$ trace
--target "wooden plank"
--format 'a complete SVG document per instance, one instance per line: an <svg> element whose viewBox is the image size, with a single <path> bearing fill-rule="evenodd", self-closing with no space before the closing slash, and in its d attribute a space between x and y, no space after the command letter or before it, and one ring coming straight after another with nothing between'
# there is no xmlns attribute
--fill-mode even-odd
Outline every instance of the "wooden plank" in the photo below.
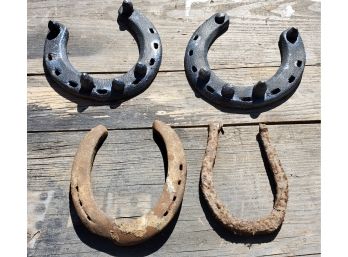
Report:
<svg viewBox="0 0 348 257"><path fill-rule="evenodd" d="M253 123L261 121L276 122L320 120L320 67L306 67L301 84L293 96L286 102L274 109L264 113L255 119L246 114L234 114L222 112L201 99L195 97L193 92L186 79L184 72L170 72L160 73L150 87L142 94L126 102L116 109L110 109L109 106L90 107L82 113L78 112L76 104L69 101L57 94L49 85L44 76L28 76L28 131L62 130L89 129L97 124L103 124L110 128L122 128L151 127L153 120L157 118L176 126L206 125L209 121L220 120L226 124L245 123ZM252 84L259 80L273 75L277 68L254 68L219 70L216 71L220 77L236 84ZM114 74L106 74L111 78Z"/></svg>
<svg viewBox="0 0 348 257"><path fill-rule="evenodd" d="M226 11L230 16L231 21L229 30L214 43L209 53L210 66L215 69L223 68L277 66L281 62L277 43L280 33L291 26L298 28L304 41L307 57L307 64L313 65L321 62L320 57L320 2L307 0L303 1L297 0L258 1L254 0L240 1L216 0L212 1L206 0L195 1L191 0L181 1L170 1L166 0L148 1L140 0L134 2L135 6L152 21L160 34L163 46L163 58L161 71L183 70L183 58L187 43L192 34L201 23L210 16L219 11ZM128 32L119 32L116 21L118 8L121 4L121 0L72 1L64 0L58 1L28 0L28 18L27 22L28 36L27 54L28 60L28 73L35 74L43 74L42 59L44 42L47 32L47 24L50 18L64 23L70 29L70 37L68 49L71 62L78 70L90 72L126 72L135 64L138 57L138 50L135 42Z"/></svg>
<svg viewBox="0 0 348 257"><path fill-rule="evenodd" d="M320 256L320 124L303 124L301 125L269 125L271 139L276 148L289 180L289 202L285 221L278 235L274 238L264 237L249 241L230 236L217 228L213 218L202 209L198 191L200 167L206 144L207 128L184 128L176 129L184 145L188 164L188 177L183 204L178 220L175 225L155 239L143 245L129 248L118 247L87 232L76 217L70 218L69 203L69 190L70 170L76 149L85 132L28 133L28 256L53 256L57 255L72 256L141 256L145 255L162 256ZM118 216L139 216L148 211L158 198L164 181L162 157L149 129L110 131L109 136L97 154L92 175L93 189L98 206L109 215ZM235 215L246 218L254 218L268 213L272 207L272 193L255 137L258 131L257 126L234 126L225 128L225 134L220 136L220 143L214 173L215 186L220 197Z"/></svg>

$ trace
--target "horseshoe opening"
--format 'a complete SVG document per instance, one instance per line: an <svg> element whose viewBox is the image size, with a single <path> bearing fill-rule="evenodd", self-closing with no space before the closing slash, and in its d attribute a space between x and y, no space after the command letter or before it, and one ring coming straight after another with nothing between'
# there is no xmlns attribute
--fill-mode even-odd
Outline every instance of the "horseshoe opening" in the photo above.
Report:
<svg viewBox="0 0 348 257"><path fill-rule="evenodd" d="M276 73L268 80L249 86L238 86L225 82L220 78L210 69L207 56L209 49L216 39L226 32L229 27L229 16L225 13L216 13L199 26L192 36L187 45L184 62L186 76L190 85L203 99L216 107L226 111L235 111L244 110L253 112L273 108L287 100L296 90L300 83L304 69L306 57L303 43L299 31L295 28L290 28L282 32L279 38L279 46L281 58L281 64ZM205 73L197 72L203 69ZM271 92L278 87L279 90Z"/></svg>
<svg viewBox="0 0 348 257"><path fill-rule="evenodd" d="M107 105L116 103L120 103L138 95L147 89L155 78L161 65L162 53L161 40L153 24L143 15L135 9L130 1L124 0L119 10L119 15L117 20L120 26L121 30L127 30L134 38L138 46L139 54L139 58L136 64L126 73L115 79L104 79L94 78L86 73L81 73L73 67L68 58L67 51L67 46L69 35L68 29L63 24L53 21L49 21L48 26L49 30L45 42L43 64L48 81L53 83L52 87L59 93L70 100L81 99L88 102L92 105ZM122 88L113 84L113 80L117 80L119 84L123 84ZM69 81L82 81L78 84L70 85Z"/></svg>

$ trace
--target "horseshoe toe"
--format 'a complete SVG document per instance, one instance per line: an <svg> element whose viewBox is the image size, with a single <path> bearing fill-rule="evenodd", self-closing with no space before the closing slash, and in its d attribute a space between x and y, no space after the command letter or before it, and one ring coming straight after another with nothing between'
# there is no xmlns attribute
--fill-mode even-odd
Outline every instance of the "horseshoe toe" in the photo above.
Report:
<svg viewBox="0 0 348 257"><path fill-rule="evenodd" d="M228 30L229 24L229 18L227 14L223 13L217 13L204 22L193 34L187 45L184 62L186 75L191 87L196 91L208 102L214 105L233 110L256 110L265 107L274 107L280 104L291 96L296 90L300 83L305 65L306 57L303 43L298 30L294 28L290 28L284 31L280 36L278 45L280 50L281 58L281 64L275 75L266 81L261 81L252 86L237 86L227 83L221 79L210 69L207 57L208 50L215 40Z"/></svg>
<svg viewBox="0 0 348 257"><path fill-rule="evenodd" d="M118 218L114 219L108 216L101 210L97 206L94 200L92 191L90 174L93 166L94 157L106 138L108 133L106 128L100 125L89 131L81 142L73 163L71 179L71 195L74 206L79 217L82 222L91 232L111 240L118 245L133 245L138 244L150 238L159 233L162 229L168 225L178 211L183 199L186 181L186 161L183 147L179 137L171 127L160 121L153 122L153 130L157 132L162 137L167 151L168 167L168 173L161 196L153 209L141 217L134 219Z"/></svg>
<svg viewBox="0 0 348 257"><path fill-rule="evenodd" d="M259 131L262 146L264 149L273 174L276 186L276 193L273 208L271 212L268 216L255 220L245 220L239 219L230 214L230 213L218 198L213 183L213 168L215 161L217 150L219 132L222 128L222 124L216 123L209 124L209 132L206 150L201 172L201 190L208 205L214 215L221 223L225 228L236 234L251 236L259 234L269 234L280 228L284 219L288 200L288 181L279 159L278 158L275 148L271 145L267 127L263 124L260 124Z"/></svg>
<svg viewBox="0 0 348 257"><path fill-rule="evenodd" d="M115 79L102 79L94 78L86 73L82 73L76 70L71 64L68 59L67 52L67 46L69 35L68 29L63 24L53 21L49 21L48 25L49 31L46 38L44 52L43 62L46 74L57 85L60 90L66 94L100 103L108 104L116 102L122 102L136 96L146 90L150 85L156 76L160 66L162 57L162 49L160 37L152 23L138 11L134 9L131 1L124 0L119 10L118 22L123 31L125 29L131 33L137 43L139 51L139 58L137 64L129 71L125 74Z"/></svg>

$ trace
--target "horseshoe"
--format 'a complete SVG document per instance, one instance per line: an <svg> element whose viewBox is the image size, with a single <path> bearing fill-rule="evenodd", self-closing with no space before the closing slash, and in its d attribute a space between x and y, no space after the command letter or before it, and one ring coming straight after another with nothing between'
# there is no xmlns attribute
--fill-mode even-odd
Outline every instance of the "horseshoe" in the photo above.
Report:
<svg viewBox="0 0 348 257"><path fill-rule="evenodd" d="M222 124L216 123L211 123L209 126L209 132L207 145L201 171L201 183L200 187L204 197L215 218L228 230L236 234L250 236L261 234L270 234L277 230L282 224L284 220L288 198L288 183L286 175L278 158L275 148L271 145L267 127L263 124L259 124L259 132L262 148L264 149L274 177L276 186L276 193L273 208L269 215L256 220L245 220L239 219L230 214L229 212L223 204L218 198L213 183L213 168L217 152L218 138L219 131L222 130Z"/></svg>
<svg viewBox="0 0 348 257"><path fill-rule="evenodd" d="M171 127L156 119L153 124L153 130L158 133L163 140L167 151L168 167L168 175L165 183L163 187L163 191L157 203L153 209L141 217L135 219L131 218L118 218L114 219L108 216L96 206L91 188L91 179L90 175L96 153L103 143L108 134L107 130L104 126L100 125L89 131L81 142L74 159L71 177L71 193L73 204L80 219L90 232L111 240L116 244L125 246L139 244L159 233L173 218L178 211L183 199L186 181L186 161L183 147L179 137Z"/></svg>
<svg viewBox="0 0 348 257"><path fill-rule="evenodd" d="M146 90L150 85L156 76L160 66L162 57L162 49L160 37L152 23L138 11L134 9L131 1L124 0L118 11L118 21L121 30L128 30L132 35L137 43L139 52L139 58L136 64L125 74L117 78L111 79L102 79L94 78L88 74L77 71L71 64L68 59L67 52L67 46L69 35L68 29L63 24L53 21L49 21L48 25L49 31L46 38L44 52L43 63L47 76L57 84L59 89L67 94L105 104L122 102L136 96Z"/></svg>
<svg viewBox="0 0 348 257"><path fill-rule="evenodd" d="M188 81L192 88L196 91L209 103L230 110L256 110L265 107L272 107L288 99L296 90L300 83L305 65L306 57L303 43L298 30L294 28L290 28L284 31L280 36L278 44L281 56L281 64L275 75L266 81L260 81L253 86L236 86L228 83L219 78L210 68L207 57L208 50L216 39L228 30L229 24L229 16L224 13L217 13L204 22L193 34L188 43L185 54L185 71Z"/></svg>

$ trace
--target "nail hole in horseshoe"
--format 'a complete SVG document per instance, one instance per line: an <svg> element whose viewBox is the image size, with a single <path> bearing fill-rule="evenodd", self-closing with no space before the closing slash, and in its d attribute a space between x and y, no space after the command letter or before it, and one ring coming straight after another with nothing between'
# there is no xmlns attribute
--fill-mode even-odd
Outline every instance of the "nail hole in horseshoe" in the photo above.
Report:
<svg viewBox="0 0 348 257"><path fill-rule="evenodd" d="M182 172L183 168L183 164L180 164L179 168Z"/></svg>
<svg viewBox="0 0 348 257"><path fill-rule="evenodd" d="M154 34L155 32L153 28L149 28L150 33Z"/></svg>
<svg viewBox="0 0 348 257"><path fill-rule="evenodd" d="M98 93L102 95L106 94L107 92L107 90L105 89L98 89L97 92Z"/></svg>
<svg viewBox="0 0 348 257"><path fill-rule="evenodd" d="M251 97L242 97L241 100L245 102L249 102L253 100L252 99Z"/></svg>
<svg viewBox="0 0 348 257"><path fill-rule="evenodd" d="M80 206L83 206L82 202L79 198L79 202Z"/></svg>
<svg viewBox="0 0 348 257"><path fill-rule="evenodd" d="M197 68L194 66L192 66L192 70L193 72L197 72Z"/></svg>
<svg viewBox="0 0 348 257"><path fill-rule="evenodd" d="M271 93L273 95L278 94L281 90L278 88L276 88L272 90Z"/></svg>
<svg viewBox="0 0 348 257"><path fill-rule="evenodd" d="M289 83L292 83L295 79L296 78L292 75L291 75L288 80Z"/></svg>
<svg viewBox="0 0 348 257"><path fill-rule="evenodd" d="M172 201L174 202L176 200L176 196L174 196Z"/></svg>
<svg viewBox="0 0 348 257"><path fill-rule="evenodd" d="M48 55L48 60L52 61L53 60L53 56L50 52Z"/></svg>
<svg viewBox="0 0 348 257"><path fill-rule="evenodd" d="M297 29L293 28L291 28L291 30L290 28L286 34L286 37L289 42L293 44L297 41L298 35L299 34Z"/></svg>
<svg viewBox="0 0 348 257"><path fill-rule="evenodd" d="M62 73L61 72L58 68L55 68L55 71L54 71L56 75L57 76L58 76Z"/></svg>
<svg viewBox="0 0 348 257"><path fill-rule="evenodd" d="M207 89L210 93L214 93L216 91L210 86L205 87L207 88Z"/></svg>
<svg viewBox="0 0 348 257"><path fill-rule="evenodd" d="M166 211L163 215L163 216L167 216L168 215L168 211Z"/></svg>
<svg viewBox="0 0 348 257"><path fill-rule="evenodd" d="M79 189L78 186L75 187L75 188L77 191L78 193Z"/></svg>
<svg viewBox="0 0 348 257"><path fill-rule="evenodd" d="M153 45L155 49L158 49L158 43L154 43Z"/></svg>
<svg viewBox="0 0 348 257"><path fill-rule="evenodd" d="M301 67L302 65L302 61L301 60L297 60L296 65L297 67Z"/></svg>
<svg viewBox="0 0 348 257"><path fill-rule="evenodd" d="M193 40L197 40L199 36L198 35L195 35L194 39L193 37Z"/></svg>
<svg viewBox="0 0 348 257"><path fill-rule="evenodd" d="M74 81L70 80L69 82L68 80L68 85L75 88L76 87L78 86L78 83Z"/></svg>
<svg viewBox="0 0 348 257"><path fill-rule="evenodd" d="M181 180L178 180L178 185L182 184L181 183Z"/></svg>
<svg viewBox="0 0 348 257"><path fill-rule="evenodd" d="M190 56L194 55L193 54L193 50L190 50L189 53Z"/></svg>
<svg viewBox="0 0 348 257"><path fill-rule="evenodd" d="M88 214L86 214L88 220L91 221L92 221L92 220Z"/></svg>
<svg viewBox="0 0 348 257"><path fill-rule="evenodd" d="M151 58L149 63L151 66L155 63L155 59L153 58Z"/></svg>

